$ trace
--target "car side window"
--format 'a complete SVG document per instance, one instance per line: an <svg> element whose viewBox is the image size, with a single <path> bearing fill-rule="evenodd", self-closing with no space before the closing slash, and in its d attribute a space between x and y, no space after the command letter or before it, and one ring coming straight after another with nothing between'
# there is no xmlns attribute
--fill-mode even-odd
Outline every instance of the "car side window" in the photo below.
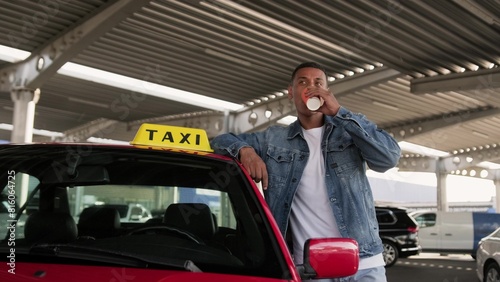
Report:
<svg viewBox="0 0 500 282"><path fill-rule="evenodd" d="M421 228L430 227L435 225L436 223L436 214L432 213L428 213L430 214L424 214L416 216L415 219Z"/></svg>
<svg viewBox="0 0 500 282"><path fill-rule="evenodd" d="M379 224L383 225L388 224L394 224L397 220L393 213L389 210L381 209L377 209L376 214L377 219Z"/></svg>

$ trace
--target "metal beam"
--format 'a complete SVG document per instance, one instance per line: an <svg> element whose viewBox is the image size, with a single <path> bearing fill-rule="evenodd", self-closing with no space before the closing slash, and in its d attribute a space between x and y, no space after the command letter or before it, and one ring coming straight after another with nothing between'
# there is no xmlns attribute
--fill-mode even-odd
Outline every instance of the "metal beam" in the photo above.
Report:
<svg viewBox="0 0 500 282"><path fill-rule="evenodd" d="M441 92L452 91L474 90L487 89L500 88L500 68L496 68L488 69L484 69L476 71L470 71L459 73L420 78L411 80L410 92L414 94L421 94Z"/></svg>
<svg viewBox="0 0 500 282"><path fill-rule="evenodd" d="M130 129L137 127L143 123L152 123L201 128L206 130L209 138L227 132L241 133L262 130L283 118L295 114L295 107L292 101L289 100L287 95L273 98L255 105L247 107L237 112L225 113L218 111L206 111L139 120L127 123L126 127ZM335 95L346 95L360 89L381 83L402 75L398 72L390 69L383 68L379 68L372 71L350 77L331 84L330 87L334 87L334 91Z"/></svg>
<svg viewBox="0 0 500 282"><path fill-rule="evenodd" d="M153 118L137 120L129 123L127 125L128 128L139 128L140 125L144 123L151 123L187 127L191 127L204 129L207 133L208 137L211 138L216 136L224 132L225 116L224 112L214 111L204 111L200 112L196 112L185 114L175 115Z"/></svg>
<svg viewBox="0 0 500 282"><path fill-rule="evenodd" d="M402 155L397 166L400 171L427 172L434 173L438 172L446 174L457 175L493 180L500 179L500 169L492 169L480 166L480 163L490 161L495 161L500 159L500 143L495 146L482 147L467 152L463 152L448 156L438 158L414 154Z"/></svg>
<svg viewBox="0 0 500 282"><path fill-rule="evenodd" d="M494 144L490 145L468 150L469 151L462 151L447 157L442 157L441 159L442 165L441 169L446 172L454 172L476 166L481 162L498 160L500 157L500 144Z"/></svg>
<svg viewBox="0 0 500 282"><path fill-rule="evenodd" d="M115 120L111 120L104 118L100 118L74 128L64 132L62 137L37 137L35 142L82 142L86 141L89 137L104 136L110 131L114 130L114 126L120 122ZM113 130L109 129L113 127Z"/></svg>
<svg viewBox="0 0 500 282"><path fill-rule="evenodd" d="M230 124L228 127L231 132L237 133L241 133L261 130L275 123L286 116L295 114L295 107L292 101L285 95L244 109L239 111L235 114L231 114ZM353 93L359 90L367 88L396 78L403 75L396 70L385 68L378 68L354 76L338 80L329 84L330 87L336 97L345 96Z"/></svg>
<svg viewBox="0 0 500 282"><path fill-rule="evenodd" d="M261 130L276 122L282 118L296 113L294 103L290 100L289 100L287 95L264 102L251 107L246 108L230 115L228 130L236 134Z"/></svg>
<svg viewBox="0 0 500 282"><path fill-rule="evenodd" d="M354 93L356 91L368 88L375 85L403 76L401 73L393 69L383 68L376 68L376 69L359 74L354 76L341 79L333 82L328 85L333 91L334 94L337 98L343 96Z"/></svg>
<svg viewBox="0 0 500 282"><path fill-rule="evenodd" d="M436 130L461 124L479 119L481 119L500 114L500 109L491 107L485 109L469 110L448 114L430 119L414 121L414 122L398 126L384 127L382 128L394 136L399 142L416 136Z"/></svg>
<svg viewBox="0 0 500 282"><path fill-rule="evenodd" d="M79 53L98 38L139 9L151 1L146 0L121 0L113 3L105 8L93 17L84 21L79 25L35 51L24 61L10 65L5 68L0 70L0 92L8 92L17 87L22 87L28 89L35 89L40 87L51 77L67 62Z"/></svg>
<svg viewBox="0 0 500 282"><path fill-rule="evenodd" d="M210 139L222 133L230 132L237 133L256 131L275 123L282 118L295 113L295 108L292 102L285 95L244 109L238 112L228 113L217 111L205 111L147 119L139 120L127 123L129 127L137 127L143 123L150 123L165 124L177 126L193 127L205 129Z"/></svg>
<svg viewBox="0 0 500 282"><path fill-rule="evenodd" d="M432 173L436 172L437 164L438 159L436 158L426 156L416 155L406 155L401 157L397 166L400 172L401 171L426 172L432 172Z"/></svg>

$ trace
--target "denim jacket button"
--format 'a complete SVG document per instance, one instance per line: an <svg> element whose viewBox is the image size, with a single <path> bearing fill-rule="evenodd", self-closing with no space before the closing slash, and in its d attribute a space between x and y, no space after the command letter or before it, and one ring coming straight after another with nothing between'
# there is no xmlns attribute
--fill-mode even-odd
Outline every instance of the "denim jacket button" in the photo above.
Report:
<svg viewBox="0 0 500 282"><path fill-rule="evenodd" d="M294 183L298 180L295 178L294 178L292 179L292 183Z"/></svg>
<svg viewBox="0 0 500 282"><path fill-rule="evenodd" d="M332 202L335 202L336 200L336 198L330 198L331 203Z"/></svg>

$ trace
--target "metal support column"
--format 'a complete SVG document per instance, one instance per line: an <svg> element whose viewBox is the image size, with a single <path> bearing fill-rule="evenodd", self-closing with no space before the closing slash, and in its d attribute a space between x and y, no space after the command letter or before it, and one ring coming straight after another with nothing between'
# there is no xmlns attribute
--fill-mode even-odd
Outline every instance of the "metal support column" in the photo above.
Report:
<svg viewBox="0 0 500 282"><path fill-rule="evenodd" d="M496 212L499 213L500 213L500 180L499 178L495 178L497 179L494 179L495 188L495 205L494 207Z"/></svg>
<svg viewBox="0 0 500 282"><path fill-rule="evenodd" d="M447 211L449 210L449 206L447 200L447 188L446 183L447 177L447 173L437 172L436 171L437 183L437 210L440 211Z"/></svg>
<svg viewBox="0 0 500 282"><path fill-rule="evenodd" d="M38 89L35 90L22 88L16 88L11 91L11 98L14 103L13 122L13 128L11 136L11 143L28 143L32 142L33 136L33 131L35 111L35 106L39 100L40 94L40 90Z"/></svg>

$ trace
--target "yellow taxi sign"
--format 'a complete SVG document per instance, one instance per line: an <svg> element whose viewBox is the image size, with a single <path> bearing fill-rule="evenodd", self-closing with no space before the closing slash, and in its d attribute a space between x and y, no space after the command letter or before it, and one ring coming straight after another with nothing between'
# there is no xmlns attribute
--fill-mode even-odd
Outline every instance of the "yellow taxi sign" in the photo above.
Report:
<svg viewBox="0 0 500 282"><path fill-rule="evenodd" d="M144 123L140 127L131 143L129 144L141 146L168 148L184 149L209 152L213 152L213 151L210 145L206 131L202 129L174 126L154 124Z"/></svg>

